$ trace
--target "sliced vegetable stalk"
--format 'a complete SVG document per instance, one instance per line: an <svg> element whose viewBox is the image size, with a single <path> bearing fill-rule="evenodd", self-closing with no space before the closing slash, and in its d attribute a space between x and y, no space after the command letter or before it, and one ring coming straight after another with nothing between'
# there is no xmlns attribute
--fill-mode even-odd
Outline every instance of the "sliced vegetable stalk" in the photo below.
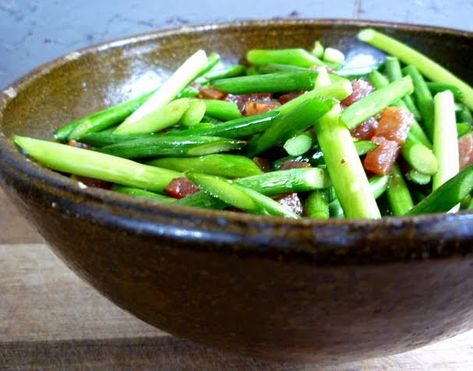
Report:
<svg viewBox="0 0 473 371"><path fill-rule="evenodd" d="M119 134L140 133L147 133L157 130L155 123L157 117L161 115L160 111L183 89L199 74L199 72L206 68L208 61L206 54L203 50L199 50L184 62L160 87L160 88L149 97L144 104L131 115L120 125L116 128L115 133Z"/></svg>
<svg viewBox="0 0 473 371"><path fill-rule="evenodd" d="M291 210L285 205L276 201L271 198L264 195L249 188L243 187L237 184L234 185L248 195L258 204L262 211L261 214L273 216L280 216L293 219L298 219L300 215L298 215Z"/></svg>
<svg viewBox="0 0 473 371"><path fill-rule="evenodd" d="M138 188L119 185L114 185L111 190L121 193L129 195L134 197L148 199L162 203L173 203L176 199L156 193L144 190L145 189Z"/></svg>
<svg viewBox="0 0 473 371"><path fill-rule="evenodd" d="M291 138L287 139L283 146L283 147L290 156L297 156L302 155L309 151L312 147L313 142L312 137L309 133L302 133Z"/></svg>
<svg viewBox="0 0 473 371"><path fill-rule="evenodd" d="M220 200L230 205L249 212L252 213L257 213L261 210L258 204L248 195L223 178L197 173L188 173L186 176L207 194Z"/></svg>
<svg viewBox="0 0 473 371"><path fill-rule="evenodd" d="M222 122L222 121L213 117L206 115L205 114L202 120L202 123L205 124L221 124ZM161 133L163 134L167 134L171 131L166 132L168 133Z"/></svg>
<svg viewBox="0 0 473 371"><path fill-rule="evenodd" d="M375 176L370 178L369 181L371 192L372 192L375 199L377 199L387 190L390 178L390 176L388 175L384 175L380 176Z"/></svg>
<svg viewBox="0 0 473 371"><path fill-rule="evenodd" d="M270 63L272 64L264 64L256 66L257 72L257 73L262 74L274 73L279 72L294 72L307 71L311 68L295 66L294 65L282 64ZM314 70L313 70L312 71L316 73L318 72Z"/></svg>
<svg viewBox="0 0 473 371"><path fill-rule="evenodd" d="M310 193L306 200L304 208L306 216L310 218L328 219L330 216L329 204L328 200L328 196L325 190L317 190L319 191L314 191Z"/></svg>
<svg viewBox="0 0 473 371"><path fill-rule="evenodd" d="M319 72L317 77L315 81L315 88L321 88L325 86L327 86L331 84L331 80L329 75L328 72L327 68L323 67L320 67L318 72Z"/></svg>
<svg viewBox="0 0 473 371"><path fill-rule="evenodd" d="M473 165L470 165L436 189L416 205L409 213L409 215L416 215L443 212L446 212L450 210L460 203L468 194L473 191Z"/></svg>
<svg viewBox="0 0 473 371"><path fill-rule="evenodd" d="M312 70L308 68L295 66L291 65L277 64L267 64L263 65L257 66L258 73L263 74L281 72L305 71L310 70L317 74L322 67L320 67L316 70ZM335 73L329 73L329 76L332 83L341 82L347 82L347 79L339 75L340 70Z"/></svg>
<svg viewBox="0 0 473 371"><path fill-rule="evenodd" d="M280 195L281 194L303 192L326 188L330 186L330 181L328 176L324 170L317 168L301 168L287 170L275 171L253 176L236 179L235 183L263 194L270 196ZM176 201L176 205L195 207L203 207L207 208L220 209L224 208L223 204L217 200L212 198L203 192L200 192Z"/></svg>
<svg viewBox="0 0 473 371"><path fill-rule="evenodd" d="M378 147L378 144L368 140L360 140L354 142L355 147L358 154L360 156L364 155Z"/></svg>
<svg viewBox="0 0 473 371"><path fill-rule="evenodd" d="M310 67L314 65L322 66L325 65L322 61L304 49L300 48L295 48L291 49L252 49L247 53L246 58L251 64L256 65L269 64L273 63L280 64L286 64L304 67Z"/></svg>
<svg viewBox="0 0 473 371"><path fill-rule="evenodd" d="M472 132L472 127L467 123L457 123L457 126L458 138L460 138L464 135L468 134L468 133Z"/></svg>
<svg viewBox="0 0 473 371"><path fill-rule="evenodd" d="M187 177L191 180L207 193L213 197L217 198L230 205L254 214L258 214L279 216L283 216L293 218L299 218L296 214L292 213L289 209L268 197L251 189L234 184L225 179L219 177L198 173L188 173Z"/></svg>
<svg viewBox="0 0 473 371"><path fill-rule="evenodd" d="M341 116L342 121L350 130L355 128L360 124L364 122L403 97L413 92L413 88L412 79L408 76L403 78L390 84L386 87L375 91L364 98L353 104L344 110Z"/></svg>
<svg viewBox="0 0 473 371"><path fill-rule="evenodd" d="M167 104L160 109L147 116L148 124L145 130L141 130L138 124L131 129L121 130L119 126L114 132L116 135L143 133L147 133L162 130L178 123L186 112L189 110L191 101L189 98L180 98Z"/></svg>
<svg viewBox="0 0 473 371"><path fill-rule="evenodd" d="M454 95L455 100L462 101L463 101L463 95L461 90L456 86L451 84L446 83L430 82L426 82L427 86L431 92L432 96L440 92L447 91L445 90L450 90Z"/></svg>
<svg viewBox="0 0 473 371"><path fill-rule="evenodd" d="M260 133L268 128L279 114L277 111L271 111L264 114L241 118L217 124L206 124L202 123L186 130L173 130L166 133L160 134L160 136L180 136L184 137L203 136L216 136L235 139L248 137Z"/></svg>
<svg viewBox="0 0 473 371"><path fill-rule="evenodd" d="M249 142L247 153L251 157L261 153L277 145L282 143L296 134L308 128L318 119L328 112L335 104L334 100L319 98L315 97L308 101L304 101L289 112L281 114L276 118L271 126L260 136Z"/></svg>
<svg viewBox="0 0 473 371"><path fill-rule="evenodd" d="M84 143L97 148L103 147L109 145L140 139L145 139L157 137L153 134L130 134L120 135L114 134L107 132L98 132L84 135L80 140L81 143Z"/></svg>
<svg viewBox="0 0 473 371"><path fill-rule="evenodd" d="M473 204L473 196L471 193L464 198L460 204L460 210L466 210L470 209L470 208Z"/></svg>
<svg viewBox="0 0 473 371"><path fill-rule="evenodd" d="M195 77L196 78L206 75L212 71L217 64L221 61L221 57L216 53L210 53L207 58L207 65L199 70L199 71Z"/></svg>
<svg viewBox="0 0 473 371"><path fill-rule="evenodd" d="M245 76L216 80L212 82L212 86L219 90L229 93L236 94L243 94L263 92L273 93L280 92L305 91L313 89L315 80L317 76L317 72L310 70L305 71L281 72L258 75Z"/></svg>
<svg viewBox="0 0 473 371"><path fill-rule="evenodd" d="M323 61L327 63L336 67L340 67L344 63L345 59L345 57L344 53L337 49L329 47L327 47L324 52L323 57Z"/></svg>
<svg viewBox="0 0 473 371"><path fill-rule="evenodd" d="M387 174L382 176L374 176L369 179L369 186L372 193L375 199L377 199L382 196L387 189L390 177ZM333 186L326 189L327 195L328 195L330 214L332 216L344 217L344 213L336 194Z"/></svg>
<svg viewBox="0 0 473 371"><path fill-rule="evenodd" d="M463 106L461 110L458 113L457 111L457 116L458 122L462 122L467 123L471 126L473 126L473 116L469 108L465 106Z"/></svg>
<svg viewBox="0 0 473 371"><path fill-rule="evenodd" d="M188 126L188 127L196 125L201 122L204 116L206 111L206 107L205 103L201 100L195 100L189 101L189 108L185 111L180 119L180 124L184 126ZM172 104L173 102L169 103Z"/></svg>
<svg viewBox="0 0 473 371"><path fill-rule="evenodd" d="M458 87L461 91L464 97L464 101L470 109L473 109L473 88L446 69L426 56L403 43L378 31L368 28L359 32L358 37L360 40L378 48L398 58L406 64L412 64L426 77L435 82L447 83Z"/></svg>
<svg viewBox="0 0 473 371"><path fill-rule="evenodd" d="M333 98L338 100L342 100L346 98L353 93L352 87L351 83L347 80L341 81L325 86L316 88L290 101L278 108L278 110L282 115L292 110L296 107L302 104L303 102L312 100L314 98Z"/></svg>
<svg viewBox="0 0 473 371"><path fill-rule="evenodd" d="M403 72L411 77L413 81L414 87L414 93L420 112L421 113L426 131L431 141L433 137L434 117L434 104L433 97L423 77L414 65L410 65L404 68Z"/></svg>
<svg viewBox="0 0 473 371"><path fill-rule="evenodd" d="M345 214L343 213L343 209L341 204L337 197L337 193L335 192L335 188L332 186L326 189L329 203L328 205L330 216L331 218L340 219L344 218Z"/></svg>
<svg viewBox="0 0 473 371"><path fill-rule="evenodd" d="M213 197L202 191L195 193L190 195L184 198L176 200L173 205L192 207L210 209L218 210L222 210L228 207L228 204L218 199Z"/></svg>
<svg viewBox="0 0 473 371"><path fill-rule="evenodd" d="M231 102L218 100L207 99L202 101L205 103L206 109L206 115L216 118L220 120L228 121L229 120L233 120L241 117L242 115L238 108L238 107L235 103Z"/></svg>
<svg viewBox="0 0 473 371"><path fill-rule="evenodd" d="M344 211L342 207L338 198L336 198L330 202L329 205L329 213L331 218L340 219L345 218Z"/></svg>
<svg viewBox="0 0 473 371"><path fill-rule="evenodd" d="M198 156L241 149L246 142L226 138L205 136L203 137L189 137L156 136L147 138L133 140L119 143L100 148L101 152L120 157L132 159L133 158L141 158L163 156Z"/></svg>
<svg viewBox="0 0 473 371"><path fill-rule="evenodd" d="M438 161L439 167L438 171L433 178L433 189L435 190L459 172L459 163L458 136L456 124L454 101L453 94L449 91L439 93L434 97L435 113L433 144L433 149ZM458 210L457 206L453 211Z"/></svg>
<svg viewBox="0 0 473 371"><path fill-rule="evenodd" d="M121 158L89 150L74 147L67 145L36 139L26 137L16 136L14 138L15 143L26 152L29 156L50 169L66 173L98 179L127 186L142 188L151 191L162 192L172 179L182 177L181 173L174 171L141 164Z"/></svg>
<svg viewBox="0 0 473 371"><path fill-rule="evenodd" d="M297 169L283 170L269 172L254 176L237 179L235 182L245 187L253 189L266 195L275 195L296 192L303 192L326 188L330 186L331 182L327 174L323 169L317 168L301 168Z"/></svg>
<svg viewBox="0 0 473 371"><path fill-rule="evenodd" d="M189 171L224 177L232 178L252 176L261 174L262 170L257 166L255 162L245 156L228 154L213 154L204 156L180 158L178 157L168 157L156 159L149 162L146 164L164 168L185 172Z"/></svg>
<svg viewBox="0 0 473 371"><path fill-rule="evenodd" d="M134 99L118 104L72 122L62 127L55 132L54 137L59 141L64 142L73 139L79 139L86 134L103 130L113 126L123 121L137 109L151 96L153 92L149 92Z"/></svg>
<svg viewBox="0 0 473 371"><path fill-rule="evenodd" d="M188 86L182 90L177 94L175 98L177 99L184 98L194 98L199 95L199 90L191 86Z"/></svg>
<svg viewBox="0 0 473 371"><path fill-rule="evenodd" d="M368 78L371 83L376 89L380 89L385 87L389 85L390 82L388 78L378 70L374 70L369 73Z"/></svg>
<svg viewBox="0 0 473 371"><path fill-rule="evenodd" d="M412 136L408 136L408 137L401 149L401 153L403 157L410 166L414 169L419 172L430 176L435 174L438 170L438 162L436 157L432 150L416 140Z"/></svg>
<svg viewBox="0 0 473 371"><path fill-rule="evenodd" d="M202 77L206 81L211 81L219 79L234 77L243 75L245 71L245 67L242 65L239 64L231 66L219 70L211 71L207 73Z"/></svg>
<svg viewBox="0 0 473 371"><path fill-rule="evenodd" d="M352 218L370 218L374 219L382 217L370 188L369 183L349 131L340 119L341 108L337 104L331 111L316 122L315 127L316 132L319 143L324 154L326 165L335 189L346 216Z"/></svg>
<svg viewBox="0 0 473 371"><path fill-rule="evenodd" d="M324 47L322 43L318 40L314 42L314 46L312 50L312 54L319 59L323 57L325 48Z"/></svg>
<svg viewBox="0 0 473 371"><path fill-rule="evenodd" d="M402 174L398 166L394 165L392 169L391 176L387 190L387 194L390 206L394 216L401 216L407 214L414 206L412 198L408 187L406 183L403 178Z"/></svg>
<svg viewBox="0 0 473 371"><path fill-rule="evenodd" d="M345 66L341 69L336 71L336 75L340 77L353 78L365 77L372 72L377 70L379 67L379 63L373 63L368 65L360 66L355 66L351 67L349 66Z"/></svg>
<svg viewBox="0 0 473 371"><path fill-rule="evenodd" d="M406 175L407 179L417 184L422 185L426 185L430 183L432 178L431 175L425 174L418 171L414 169L411 169Z"/></svg>
<svg viewBox="0 0 473 371"><path fill-rule="evenodd" d="M245 68L245 73L242 75L250 76L254 75L258 75L260 73L255 65L251 65L246 67Z"/></svg>
<svg viewBox="0 0 473 371"><path fill-rule="evenodd" d="M403 76L399 60L395 57L387 56L385 60L385 72L390 82L393 82L401 79ZM402 98L403 101L408 110L413 114L416 120L421 120L421 114L417 108L411 96L407 95Z"/></svg>

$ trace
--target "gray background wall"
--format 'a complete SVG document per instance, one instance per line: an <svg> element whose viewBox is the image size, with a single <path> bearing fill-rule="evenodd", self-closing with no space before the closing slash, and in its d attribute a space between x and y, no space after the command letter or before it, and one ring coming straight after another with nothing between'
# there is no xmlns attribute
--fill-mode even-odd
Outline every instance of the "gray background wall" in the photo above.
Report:
<svg viewBox="0 0 473 371"><path fill-rule="evenodd" d="M171 1L83 0L0 0L0 89L32 68L56 57L87 45L131 34L144 32L160 28L166 28L212 21L283 17L346 18L372 19L437 25L473 31L473 0L467 0L324 0L306 0L292 1L266 0L175 0Z"/></svg>

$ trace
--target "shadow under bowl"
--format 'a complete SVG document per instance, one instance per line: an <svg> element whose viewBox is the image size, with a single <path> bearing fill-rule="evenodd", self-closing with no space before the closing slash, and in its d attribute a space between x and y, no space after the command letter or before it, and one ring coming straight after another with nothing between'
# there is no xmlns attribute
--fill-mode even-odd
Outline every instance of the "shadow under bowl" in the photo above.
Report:
<svg viewBox="0 0 473 371"><path fill-rule="evenodd" d="M50 139L54 129L71 120L154 87L192 52L199 48L220 53L226 61L238 61L249 48L310 47L314 40L321 39L324 44L341 48L350 58L360 54L380 58L379 52L357 41L355 36L360 27L373 26L399 38L431 56L467 81L473 81L473 71L465 61L472 58L473 34L457 31L417 26L342 20L274 20L230 23L160 31L108 43L75 52L35 70L0 94L0 177L4 189L68 266L113 302L143 320L170 333L207 345L252 356L300 362L343 362L402 352L473 328L473 215L465 213L403 218L388 218L378 221L348 220L288 220L216 211L174 207L131 198L99 189L82 189L71 179L43 168L23 157L8 139L12 133Z"/></svg>

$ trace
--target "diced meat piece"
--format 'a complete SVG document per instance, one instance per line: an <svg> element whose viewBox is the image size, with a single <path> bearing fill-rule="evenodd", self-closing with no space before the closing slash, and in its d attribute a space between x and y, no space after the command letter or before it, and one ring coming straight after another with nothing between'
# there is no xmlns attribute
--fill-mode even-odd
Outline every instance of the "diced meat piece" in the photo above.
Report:
<svg viewBox="0 0 473 371"><path fill-rule="evenodd" d="M237 94L239 95L230 94L229 93L225 100L236 103L241 112L245 114L245 104L248 102L253 102L264 103L268 104L272 103L272 93L256 93L252 94Z"/></svg>
<svg viewBox="0 0 473 371"><path fill-rule="evenodd" d="M392 167L396 161L398 155L400 150L400 146L397 142L385 139L384 137L375 137L371 140L379 145L377 148L367 154L364 160L364 168L368 171L377 175L385 175L391 172Z"/></svg>
<svg viewBox="0 0 473 371"><path fill-rule="evenodd" d="M254 157L253 160L256 164L263 172L267 172L271 171L271 165L269 160L265 158L259 157Z"/></svg>
<svg viewBox="0 0 473 371"><path fill-rule="evenodd" d="M97 179L86 177L80 176L76 176L75 179L79 182L88 187L91 187L105 189L111 189L112 183L105 181Z"/></svg>
<svg viewBox="0 0 473 371"><path fill-rule="evenodd" d="M281 198L277 199L278 202L287 207L293 212L298 215L302 215L303 211L303 208L302 203L297 193L290 193Z"/></svg>
<svg viewBox="0 0 473 371"><path fill-rule="evenodd" d="M352 81L352 85L353 91L351 95L344 99L341 103L342 107L347 107L357 102L373 92L375 89L368 80L364 79L357 79Z"/></svg>
<svg viewBox="0 0 473 371"><path fill-rule="evenodd" d="M311 164L309 162L301 161L289 160L285 162L280 166L280 170L285 170L301 168L306 168L311 167Z"/></svg>
<svg viewBox="0 0 473 371"><path fill-rule="evenodd" d="M76 140L73 139L68 141L68 145L71 146L78 148L87 149L91 148L90 147L88 144L76 141Z"/></svg>
<svg viewBox="0 0 473 371"><path fill-rule="evenodd" d="M221 91L213 88L205 88L199 91L199 98L206 99L225 100L227 97L227 93Z"/></svg>
<svg viewBox="0 0 473 371"><path fill-rule="evenodd" d="M243 113L245 108L245 104L247 100L246 101L247 96L245 95L238 95L228 94L228 95L225 100L235 103L238 107L241 113L242 112Z"/></svg>
<svg viewBox="0 0 473 371"><path fill-rule="evenodd" d="M352 136L361 140L369 140L375 135L377 127L378 127L378 122L376 118L373 117L361 124L350 132Z"/></svg>
<svg viewBox="0 0 473 371"><path fill-rule="evenodd" d="M300 91L296 92L293 92L281 95L278 99L279 103L284 104L298 97L304 93Z"/></svg>
<svg viewBox="0 0 473 371"><path fill-rule="evenodd" d="M383 137L389 140L394 141L401 145L405 142L409 131L414 121L412 113L400 107L387 107L382 113L375 134L376 137Z"/></svg>
<svg viewBox="0 0 473 371"><path fill-rule="evenodd" d="M262 114L268 112L277 108L280 107L280 103L277 101L273 100L269 103L253 102L252 101L248 102L245 102L244 108L243 111L246 116L252 116Z"/></svg>
<svg viewBox="0 0 473 371"><path fill-rule="evenodd" d="M254 101L267 103L271 102L272 98L272 93L254 93L250 94L242 95L247 98L245 99L248 101Z"/></svg>
<svg viewBox="0 0 473 371"><path fill-rule="evenodd" d="M197 185L190 180L184 177L180 177L182 178L177 178L172 180L166 188L165 191L169 196L178 199L184 198L199 191L200 190Z"/></svg>
<svg viewBox="0 0 473 371"><path fill-rule="evenodd" d="M473 165L473 134L469 132L469 134L464 135L460 138L458 143L459 147L459 149L460 169L463 169L469 166L469 165Z"/></svg>

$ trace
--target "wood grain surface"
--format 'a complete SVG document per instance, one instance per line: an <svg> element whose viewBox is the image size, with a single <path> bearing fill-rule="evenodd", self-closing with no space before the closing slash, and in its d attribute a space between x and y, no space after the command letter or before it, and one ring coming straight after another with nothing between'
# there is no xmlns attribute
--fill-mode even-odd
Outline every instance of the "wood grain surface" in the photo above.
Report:
<svg viewBox="0 0 473 371"><path fill-rule="evenodd" d="M42 238L30 224L26 222L22 216L19 213L14 205L9 200L1 188L0 189L0 244L31 243L36 243L45 242ZM0 272L2 271L0 267Z"/></svg>
<svg viewBox="0 0 473 371"><path fill-rule="evenodd" d="M2 232L0 236L0 369L68 369L131 369L194 370L468 370L473 369L473 332L469 332L446 341L399 355L330 367L273 363L265 361L245 358L200 346L189 341L173 337L144 323L118 308L74 275L47 247L31 226L27 224L0 191L0 225Z"/></svg>

